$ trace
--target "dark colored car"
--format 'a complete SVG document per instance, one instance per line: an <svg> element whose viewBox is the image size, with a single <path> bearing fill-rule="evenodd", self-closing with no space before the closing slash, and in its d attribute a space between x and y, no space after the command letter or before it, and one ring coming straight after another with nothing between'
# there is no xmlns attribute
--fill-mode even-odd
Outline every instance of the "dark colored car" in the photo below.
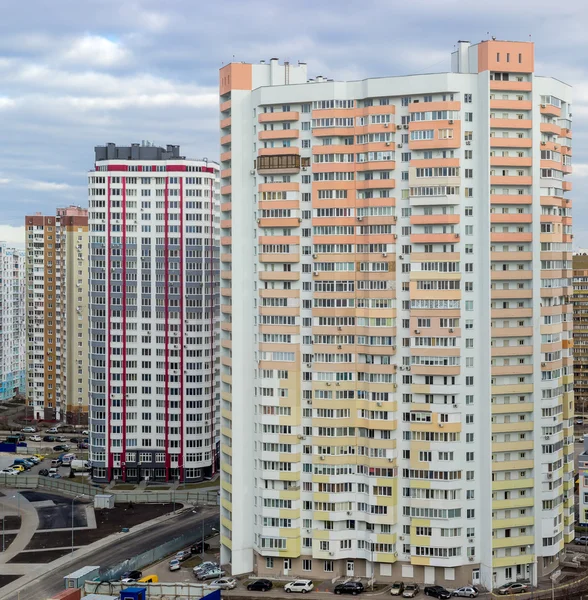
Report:
<svg viewBox="0 0 588 600"><path fill-rule="evenodd" d="M80 449L87 449L88 447L88 443L84 442L80 442L77 444L77 448Z"/></svg>
<svg viewBox="0 0 588 600"><path fill-rule="evenodd" d="M81 439L75 437L71 437L69 441L72 443L76 443L81 442Z"/></svg>
<svg viewBox="0 0 588 600"><path fill-rule="evenodd" d="M128 571L124 573L121 577L121 581L126 582L130 582L135 581L141 578L142 576L142 572L138 570L131 570L133 571Z"/></svg>
<svg viewBox="0 0 588 600"><path fill-rule="evenodd" d="M57 445L53 447L54 452L55 451L65 451L69 450L69 446L65 445Z"/></svg>
<svg viewBox="0 0 588 600"><path fill-rule="evenodd" d="M247 591L262 591L264 592L272 589L273 585L271 581L266 579L259 579L247 585Z"/></svg>
<svg viewBox="0 0 588 600"><path fill-rule="evenodd" d="M428 586L424 587L424 594L427 596L431 596L442 600L446 600L450 598L452 594L447 590L441 586L433 585L435 586Z"/></svg>
<svg viewBox="0 0 588 600"><path fill-rule="evenodd" d="M334 589L334 594L348 594L357 595L365 590L362 582L349 581L338 585Z"/></svg>
<svg viewBox="0 0 588 600"><path fill-rule="evenodd" d="M39 475L42 476L47 476L49 475L49 471L46 469L42 469L39 471Z"/></svg>
<svg viewBox="0 0 588 600"><path fill-rule="evenodd" d="M48 442L53 442L55 441L55 437L50 435L47 435L43 437L43 441Z"/></svg>
<svg viewBox="0 0 588 600"><path fill-rule="evenodd" d="M202 540L193 544L190 549L193 555L194 554L200 554L203 552L207 552L210 548L210 544L205 542L204 545L204 549L202 545Z"/></svg>

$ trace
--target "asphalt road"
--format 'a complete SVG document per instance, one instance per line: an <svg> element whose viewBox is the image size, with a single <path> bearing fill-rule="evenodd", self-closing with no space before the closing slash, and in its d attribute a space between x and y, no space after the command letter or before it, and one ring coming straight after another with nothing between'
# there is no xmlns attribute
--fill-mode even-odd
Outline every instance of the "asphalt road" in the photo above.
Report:
<svg viewBox="0 0 588 600"><path fill-rule="evenodd" d="M20 597L28 600L43 600L56 594L64 589L64 576L87 565L99 565L103 567L115 566L130 557L158 546L177 535L179 531L193 531L195 541L201 538L202 520L206 526L219 527L219 514L194 514L190 510L162 523L157 524L147 529L121 537L116 541L62 567L51 571L25 587L20 589ZM4 600L15 600L19 599L18 592L11 595Z"/></svg>

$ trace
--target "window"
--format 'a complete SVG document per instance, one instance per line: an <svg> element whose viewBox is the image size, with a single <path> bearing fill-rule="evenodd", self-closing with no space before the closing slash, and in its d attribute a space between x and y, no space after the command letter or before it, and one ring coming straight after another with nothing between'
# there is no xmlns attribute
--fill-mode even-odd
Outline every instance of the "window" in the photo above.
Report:
<svg viewBox="0 0 588 600"><path fill-rule="evenodd" d="M273 569L274 565L274 562L273 557L266 557L266 568L269 569Z"/></svg>
<svg viewBox="0 0 588 600"><path fill-rule="evenodd" d="M312 560L308 559L303 559L302 566L302 570L305 571L311 571L312 569Z"/></svg>

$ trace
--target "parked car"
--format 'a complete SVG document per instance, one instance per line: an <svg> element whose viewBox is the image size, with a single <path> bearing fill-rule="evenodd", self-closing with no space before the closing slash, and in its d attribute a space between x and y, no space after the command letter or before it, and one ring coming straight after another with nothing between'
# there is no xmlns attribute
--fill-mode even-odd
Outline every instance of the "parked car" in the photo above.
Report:
<svg viewBox="0 0 588 600"><path fill-rule="evenodd" d="M32 455L36 457L41 461L44 460L45 456L37 453L37 454Z"/></svg>
<svg viewBox="0 0 588 600"><path fill-rule="evenodd" d="M67 451L69 450L69 446L65 444L61 444L63 445L57 445L53 447L53 450L57 452L60 451Z"/></svg>
<svg viewBox="0 0 588 600"><path fill-rule="evenodd" d="M18 471L19 473L25 471L25 467L22 465L18 464L14 464L7 468L9 468Z"/></svg>
<svg viewBox="0 0 588 600"><path fill-rule="evenodd" d="M84 442L80 442L77 444L77 448L80 449L88 449L89 446L88 443Z"/></svg>
<svg viewBox="0 0 588 600"><path fill-rule="evenodd" d="M473 586L466 586L459 588L453 592L453 596L466 597L473 598L478 596L479 592L477 588Z"/></svg>
<svg viewBox="0 0 588 600"><path fill-rule="evenodd" d="M575 538L574 537L573 543L577 545L588 545L588 536L579 536Z"/></svg>
<svg viewBox="0 0 588 600"><path fill-rule="evenodd" d="M47 442L52 442L56 441L54 436L49 435L45 435L47 436L44 436L42 441Z"/></svg>
<svg viewBox="0 0 588 600"><path fill-rule="evenodd" d="M78 443L82 440L79 438L73 437L68 440L72 443ZM63 440L58 440L61 441Z"/></svg>
<svg viewBox="0 0 588 600"><path fill-rule="evenodd" d="M29 441L38 442L39 442L42 440L41 436L37 435L33 435L29 437Z"/></svg>
<svg viewBox="0 0 588 600"><path fill-rule="evenodd" d="M66 437L64 436L57 436L56 439L56 441L61 442L66 442L68 441Z"/></svg>
<svg viewBox="0 0 588 600"><path fill-rule="evenodd" d="M206 561L198 565L193 568L193 573L196 574L200 571L205 570L209 570L213 568L218 568L219 565L217 563L210 561Z"/></svg>
<svg viewBox="0 0 588 600"><path fill-rule="evenodd" d="M430 596L444 600L451 598L451 593L447 590L441 586L435 585L431 586L424 586L424 593L426 596Z"/></svg>
<svg viewBox="0 0 588 600"><path fill-rule="evenodd" d="M169 561L169 571L175 571L180 570L181 566L180 560L176 559L173 559Z"/></svg>
<svg viewBox="0 0 588 600"><path fill-rule="evenodd" d="M82 433L82 435L87 435L85 436L89 435L89 431L87 430L83 430Z"/></svg>
<svg viewBox="0 0 588 600"><path fill-rule="evenodd" d="M404 590L404 583L400 581L398 581L393 583L390 590L390 594L393 595L397 596L401 595Z"/></svg>
<svg viewBox="0 0 588 600"><path fill-rule="evenodd" d="M21 472L19 470L12 468L9 467L1 470L0 469L0 474L7 475L17 475Z"/></svg>
<svg viewBox="0 0 588 600"><path fill-rule="evenodd" d="M285 584L284 589L287 593L296 592L302 593L304 594L311 591L314 587L312 580L296 580Z"/></svg>
<svg viewBox="0 0 588 600"><path fill-rule="evenodd" d="M409 583L405 585L404 590L402 594L402 597L407 598L413 598L417 596L420 590L419 586L415 583Z"/></svg>
<svg viewBox="0 0 588 600"><path fill-rule="evenodd" d="M188 550L182 550L178 552L177 551L175 558L181 561L182 562L186 560L191 557L191 552Z"/></svg>
<svg viewBox="0 0 588 600"><path fill-rule="evenodd" d="M584 423L583 418L576 418L575 420L575 424L583 425L582 424ZM24 429L23 430L24 432Z"/></svg>
<svg viewBox="0 0 588 600"><path fill-rule="evenodd" d="M266 579L259 579L252 582L247 585L247 591L262 591L264 592L272 589L273 585L271 581Z"/></svg>
<svg viewBox="0 0 588 600"><path fill-rule="evenodd" d="M28 426L23 428L20 430L24 433L34 433L36 432L36 428L31 426Z"/></svg>
<svg viewBox="0 0 588 600"><path fill-rule="evenodd" d="M130 571L124 572L121 578L121 582L124 583L131 583L135 581L136 581L142 577L142 572L139 570L134 570Z"/></svg>
<svg viewBox="0 0 588 600"><path fill-rule="evenodd" d="M51 478L58 479L63 477L58 473L49 473L48 477Z"/></svg>
<svg viewBox="0 0 588 600"><path fill-rule="evenodd" d="M509 595L518 593L522 593L528 591L529 587L527 584L514 582L515 583L507 583L502 585L495 591L500 595Z"/></svg>
<svg viewBox="0 0 588 600"><path fill-rule="evenodd" d="M339 595L342 594L348 594L357 595L365 590L362 582L349 581L338 585L334 589L334 593Z"/></svg>
<svg viewBox="0 0 588 600"><path fill-rule="evenodd" d="M231 590L235 588L237 584L237 580L229 577L230 578L222 578L211 582L208 586L213 586L218 588L222 590Z"/></svg>
<svg viewBox="0 0 588 600"><path fill-rule="evenodd" d="M204 552L206 552L210 549L210 545L206 542L204 542L204 546L202 545L202 541L200 541L193 544L190 549L193 555L194 554L200 554Z"/></svg>
<svg viewBox="0 0 588 600"><path fill-rule="evenodd" d="M41 469L39 472L39 475L42 476L48 476L49 474L49 470L45 469Z"/></svg>
<svg viewBox="0 0 588 600"><path fill-rule="evenodd" d="M197 576L198 580L202 581L210 579L216 579L221 577L225 575L225 572L219 568L214 568L216 569L204 570L200 571Z"/></svg>
<svg viewBox="0 0 588 600"><path fill-rule="evenodd" d="M50 427L52 428L48 428L46 431L47 434L55 434L59 432L58 428L56 427Z"/></svg>

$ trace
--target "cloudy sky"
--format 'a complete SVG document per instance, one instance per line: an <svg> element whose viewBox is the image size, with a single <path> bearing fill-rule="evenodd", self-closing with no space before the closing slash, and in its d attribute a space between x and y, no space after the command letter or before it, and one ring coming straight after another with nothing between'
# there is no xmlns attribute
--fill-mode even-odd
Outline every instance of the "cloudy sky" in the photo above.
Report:
<svg viewBox="0 0 588 600"><path fill-rule="evenodd" d="M22 243L24 215L71 203L86 205L86 172L92 166L94 145L109 142L125 144L146 139L161 144L180 144L188 157L217 159L217 69L231 60L254 62L272 57L308 63L310 76L320 75L343 79L449 70L449 56L458 38L477 42L493 34L499 39L535 41L537 74L556 76L574 86L574 192L575 246L588 246L588 211L583 201L588 190L588 153L584 150L588 137L588 11L583 0L555 3L551 0L413 0L409 2L397 0L299 0L295 3L264 0L167 0L52 0L30 0L4 5L0 29L0 239Z"/></svg>

